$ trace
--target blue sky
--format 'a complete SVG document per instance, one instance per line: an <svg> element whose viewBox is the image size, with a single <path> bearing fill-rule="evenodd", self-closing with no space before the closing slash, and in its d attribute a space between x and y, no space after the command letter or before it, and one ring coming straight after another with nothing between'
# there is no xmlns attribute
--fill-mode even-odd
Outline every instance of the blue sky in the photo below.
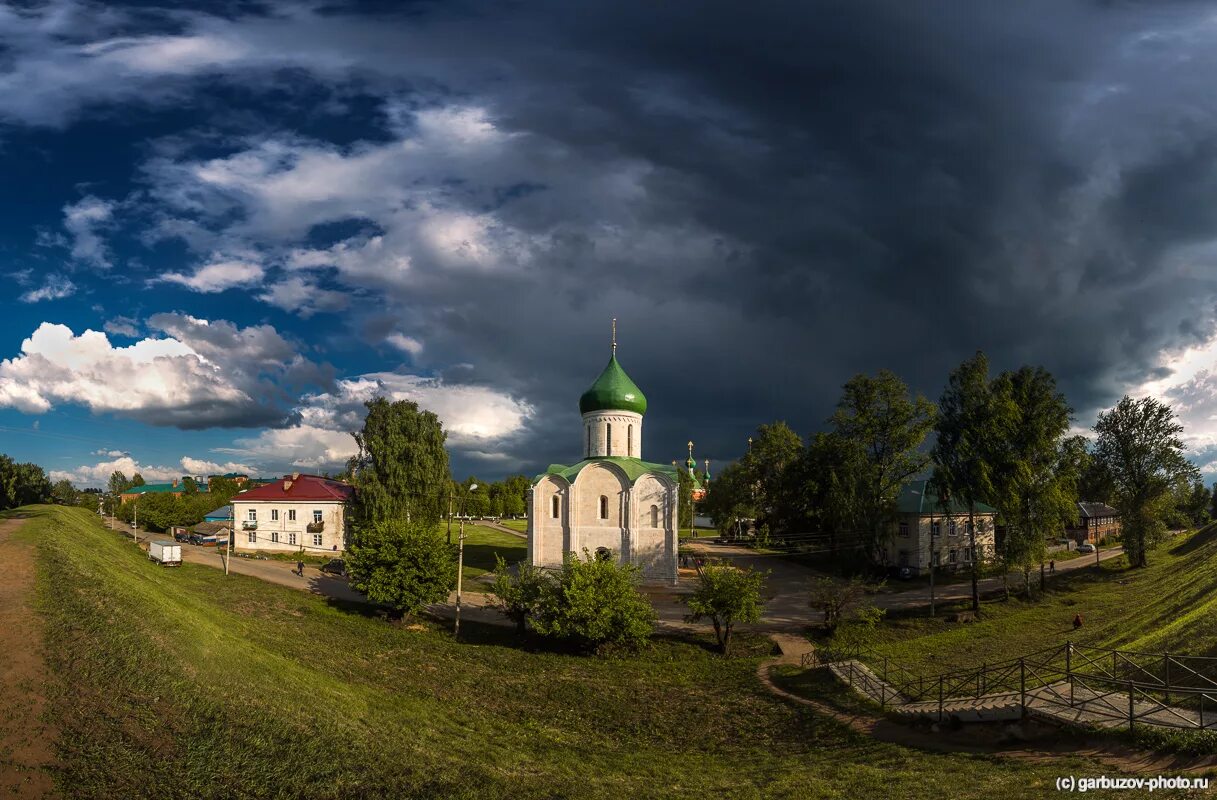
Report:
<svg viewBox="0 0 1217 800"><path fill-rule="evenodd" d="M449 431L454 472L491 478L578 458L577 398L607 359L609 319L619 318L621 361L650 399L643 456L663 462L682 457L686 439L716 462L738 456L756 424L784 418L805 435L823 427L843 382L856 372L890 368L933 399L958 361L983 348L999 369L1042 363L1056 374L1083 431L1124 393L1160 395L1181 413L1193 458L1211 474L1217 457L1216 314L1217 104L1211 90L1217 29L1206 4L983 3L869 4L759 8L742 17L737 4L527 3L219 3L192 8L62 1L0 6L0 269L7 286L0 323L0 450L83 484L99 483L115 468L155 478L236 468L261 474L342 468L368 397L410 398L439 413Z"/></svg>

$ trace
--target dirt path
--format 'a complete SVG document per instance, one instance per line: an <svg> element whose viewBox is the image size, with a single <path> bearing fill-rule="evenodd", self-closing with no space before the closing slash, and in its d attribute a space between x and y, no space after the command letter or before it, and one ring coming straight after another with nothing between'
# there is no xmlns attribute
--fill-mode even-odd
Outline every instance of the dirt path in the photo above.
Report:
<svg viewBox="0 0 1217 800"><path fill-rule="evenodd" d="M757 677L769 691L790 702L810 708L819 714L831 717L856 732L885 742L929 751L980 754L1045 763L1051 763L1063 757L1076 757L1132 775L1158 774L1211 773L1217 770L1217 756L1190 757L1142 751L1110 742L1079 736L1075 740L1066 736L1052 742L1027 742L1021 746L1010 743L1009 736L991 726L965 726L959 731L944 730L939 732L898 724L878 715L846 712L822 702L794 694L778 686L772 676L772 669L780 665L799 665L802 655L814 649L805 638L786 634L772 634L772 638L779 647L781 655L758 664Z"/></svg>
<svg viewBox="0 0 1217 800"><path fill-rule="evenodd" d="M19 519L0 520L0 563L3 567L3 578L0 582L0 685L4 690L3 705L0 714L0 797L42 798L54 796L50 767L54 764L54 733L40 719L46 700L46 669L41 650L41 631L32 601L35 580L34 545L16 540L13 535L25 520Z"/></svg>

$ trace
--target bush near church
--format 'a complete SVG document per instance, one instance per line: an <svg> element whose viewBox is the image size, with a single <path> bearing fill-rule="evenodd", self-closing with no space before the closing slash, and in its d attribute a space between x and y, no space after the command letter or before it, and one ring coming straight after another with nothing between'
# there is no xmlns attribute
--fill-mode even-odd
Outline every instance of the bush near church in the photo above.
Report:
<svg viewBox="0 0 1217 800"><path fill-rule="evenodd" d="M542 591L533 620L533 627L540 634L569 642L585 650L598 651L609 645L638 648L645 644L652 632L656 615L650 604L637 590L641 570L631 564L619 564L613 559L590 554L585 548L582 558L570 552L556 577Z"/></svg>

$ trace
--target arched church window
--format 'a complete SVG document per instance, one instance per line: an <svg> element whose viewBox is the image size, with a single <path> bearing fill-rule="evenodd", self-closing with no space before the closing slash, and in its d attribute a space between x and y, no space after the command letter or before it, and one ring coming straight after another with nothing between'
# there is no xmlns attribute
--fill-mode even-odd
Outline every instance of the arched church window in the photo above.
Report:
<svg viewBox="0 0 1217 800"><path fill-rule="evenodd" d="M608 497L601 495L599 503L599 519L608 519Z"/></svg>
<svg viewBox="0 0 1217 800"><path fill-rule="evenodd" d="M606 455L612 456L612 428L611 423L606 423Z"/></svg>
<svg viewBox="0 0 1217 800"><path fill-rule="evenodd" d="M555 495L552 499L551 508L551 516L555 519L559 518L559 497Z"/></svg>
<svg viewBox="0 0 1217 800"><path fill-rule="evenodd" d="M627 429L627 448L629 457L633 457L633 426L629 425Z"/></svg>
<svg viewBox="0 0 1217 800"><path fill-rule="evenodd" d="M659 528L659 511L658 506L654 504L650 506L650 527L655 528Z"/></svg>

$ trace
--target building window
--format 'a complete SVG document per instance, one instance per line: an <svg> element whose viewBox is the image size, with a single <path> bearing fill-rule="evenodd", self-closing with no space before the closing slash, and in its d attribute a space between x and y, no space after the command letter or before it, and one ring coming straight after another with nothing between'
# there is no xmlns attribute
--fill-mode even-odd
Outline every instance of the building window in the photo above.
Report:
<svg viewBox="0 0 1217 800"><path fill-rule="evenodd" d="M650 505L650 527L655 528L659 528L659 510L657 505Z"/></svg>
<svg viewBox="0 0 1217 800"><path fill-rule="evenodd" d="M279 513L278 509L272 509L270 513L271 513L271 521L277 521L279 518Z"/></svg>
<svg viewBox="0 0 1217 800"><path fill-rule="evenodd" d="M629 457L633 457L633 426L629 425L627 428L627 454Z"/></svg>
<svg viewBox="0 0 1217 800"><path fill-rule="evenodd" d="M948 557L948 563L954 564L958 562L958 551L955 549L950 549Z"/></svg>
<svg viewBox="0 0 1217 800"><path fill-rule="evenodd" d="M606 423L606 455L612 456L612 428L611 423Z"/></svg>
<svg viewBox="0 0 1217 800"><path fill-rule="evenodd" d="M598 547L595 552L595 558L600 561L609 561L612 557L612 551L605 547Z"/></svg>
<svg viewBox="0 0 1217 800"><path fill-rule="evenodd" d="M931 526L931 534L933 537L937 537L941 536L941 521L934 521Z"/></svg>
<svg viewBox="0 0 1217 800"><path fill-rule="evenodd" d="M288 521L295 522L296 520L296 511L293 509L288 509Z"/></svg>
<svg viewBox="0 0 1217 800"><path fill-rule="evenodd" d="M559 497L555 495L552 499L551 506L551 517L555 519L559 518Z"/></svg>
<svg viewBox="0 0 1217 800"><path fill-rule="evenodd" d="M899 522L899 535L902 537L907 537L909 534L909 524L906 522Z"/></svg>
<svg viewBox="0 0 1217 800"><path fill-rule="evenodd" d="M321 547L323 543L322 540L324 535L320 534L313 534L313 545L317 547Z"/></svg>
<svg viewBox="0 0 1217 800"><path fill-rule="evenodd" d="M951 519L948 523L948 535L953 537L957 536L957 527L955 519Z"/></svg>
<svg viewBox="0 0 1217 800"><path fill-rule="evenodd" d="M969 564L972 560L972 549L969 547L965 547L963 551L964 562Z"/></svg>
<svg viewBox="0 0 1217 800"><path fill-rule="evenodd" d="M607 496L601 496L599 503L599 518L603 520L608 519L608 500Z"/></svg>
<svg viewBox="0 0 1217 800"><path fill-rule="evenodd" d="M271 543L279 543L279 533L276 531L272 531L271 536Z"/></svg>
<svg viewBox="0 0 1217 800"><path fill-rule="evenodd" d="M248 531L248 542L252 544L252 543L256 543L257 539L257 535L256 531Z"/></svg>
<svg viewBox="0 0 1217 800"><path fill-rule="evenodd" d="M313 510L313 523L321 523L323 514L321 510Z"/></svg>
<svg viewBox="0 0 1217 800"><path fill-rule="evenodd" d="M969 521L969 522L965 523L965 528L967 535L971 536L973 532L973 523Z"/></svg>
<svg viewBox="0 0 1217 800"><path fill-rule="evenodd" d="M297 545L297 537L296 533L292 532L288 534L288 543L293 546Z"/></svg>
<svg viewBox="0 0 1217 800"><path fill-rule="evenodd" d="M256 509L249 509L247 513L248 515L248 521L255 522L257 521L257 514Z"/></svg>

